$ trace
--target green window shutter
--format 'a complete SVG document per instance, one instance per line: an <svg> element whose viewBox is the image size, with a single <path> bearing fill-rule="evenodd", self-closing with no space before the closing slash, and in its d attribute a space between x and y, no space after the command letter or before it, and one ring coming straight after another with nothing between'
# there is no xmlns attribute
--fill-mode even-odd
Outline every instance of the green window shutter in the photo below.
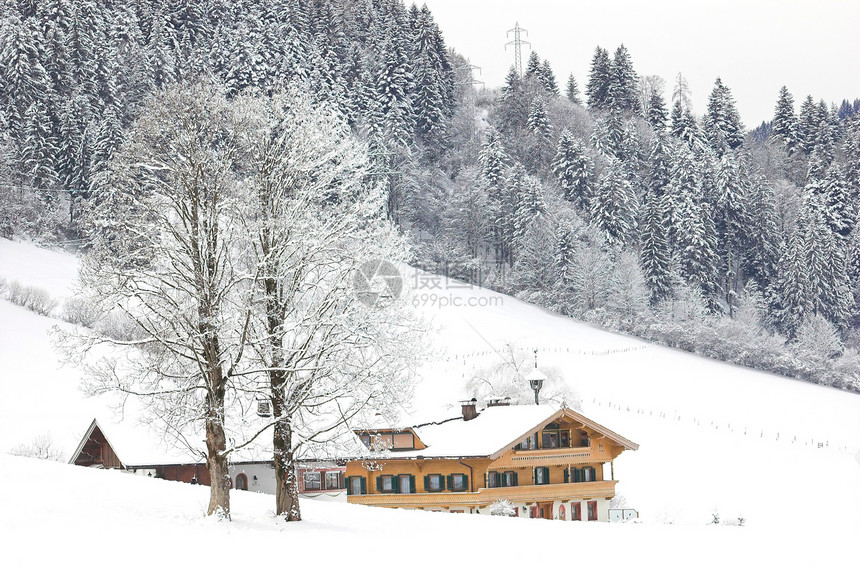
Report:
<svg viewBox="0 0 860 569"><path fill-rule="evenodd" d="M377 491L381 493L382 491L382 480L381 476L377 476L376 481L376 487Z"/></svg>
<svg viewBox="0 0 860 569"><path fill-rule="evenodd" d="M518 474L515 472L513 472L513 486L518 486Z"/></svg>
<svg viewBox="0 0 860 569"><path fill-rule="evenodd" d="M346 483L347 495L352 495L352 490L351 481L353 477L347 477L346 479L347 485Z"/></svg>
<svg viewBox="0 0 860 569"><path fill-rule="evenodd" d="M464 480L464 491L468 492L471 489L469 480L469 476L464 474L463 476Z"/></svg>
<svg viewBox="0 0 860 569"><path fill-rule="evenodd" d="M564 471L564 483L569 483L570 476L570 472L569 468L566 468Z"/></svg>
<svg viewBox="0 0 860 569"><path fill-rule="evenodd" d="M416 492L416 488L415 477L414 475L409 475L410 493L415 493Z"/></svg>
<svg viewBox="0 0 860 569"><path fill-rule="evenodd" d="M546 484L550 484L550 471L549 467L544 467L544 474L545 472L544 479L544 483Z"/></svg>
<svg viewBox="0 0 860 569"><path fill-rule="evenodd" d="M449 491L453 490L452 480L452 476L447 474L446 479L446 483L443 487L447 488Z"/></svg>
<svg viewBox="0 0 860 569"><path fill-rule="evenodd" d="M430 476L425 474L424 479L424 491L429 493L430 489L430 481L429 483Z"/></svg>
<svg viewBox="0 0 860 569"><path fill-rule="evenodd" d="M392 479L392 491L395 493L399 492L399 475L395 475Z"/></svg>
<svg viewBox="0 0 860 569"><path fill-rule="evenodd" d="M360 486L361 494L367 494L367 481L365 477L361 477L360 480Z"/></svg>

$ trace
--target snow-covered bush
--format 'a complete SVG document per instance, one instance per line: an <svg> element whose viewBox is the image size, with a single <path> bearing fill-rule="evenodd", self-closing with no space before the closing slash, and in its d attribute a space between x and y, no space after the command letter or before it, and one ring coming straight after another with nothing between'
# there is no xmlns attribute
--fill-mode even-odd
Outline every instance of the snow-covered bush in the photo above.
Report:
<svg viewBox="0 0 860 569"><path fill-rule="evenodd" d="M138 324L130 317L123 313L113 312L94 323L94 329L101 334L111 339L122 342L141 339L145 335Z"/></svg>
<svg viewBox="0 0 860 569"><path fill-rule="evenodd" d="M11 281L7 287L7 298L11 302L43 316L49 316L57 306L57 302L51 298L49 293L45 290L41 288L29 285L25 285L17 281Z"/></svg>
<svg viewBox="0 0 860 569"><path fill-rule="evenodd" d="M68 322L90 328L103 316L101 309L96 303L89 299L81 297L72 297L65 301L63 308L63 319Z"/></svg>
<svg viewBox="0 0 860 569"><path fill-rule="evenodd" d="M508 499L498 499L489 506L489 511L492 516L501 516L512 517L516 515L516 509Z"/></svg>
<svg viewBox="0 0 860 569"><path fill-rule="evenodd" d="M10 455L57 461L62 461L64 458L61 451L55 444L49 435L40 435L35 438L29 443L23 443L18 445L9 451Z"/></svg>

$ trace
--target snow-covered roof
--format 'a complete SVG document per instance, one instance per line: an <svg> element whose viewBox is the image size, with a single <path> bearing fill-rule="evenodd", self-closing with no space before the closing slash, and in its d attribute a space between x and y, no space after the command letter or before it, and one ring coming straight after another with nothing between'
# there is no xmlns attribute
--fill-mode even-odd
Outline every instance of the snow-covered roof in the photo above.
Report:
<svg viewBox="0 0 860 569"><path fill-rule="evenodd" d="M513 405L490 407L484 410L474 419L466 421L459 417L433 424L422 425L411 427L427 448L419 450L392 451L391 458L442 457L497 457L519 442L526 436L564 415L577 420L593 430L602 434L628 449L637 450L638 445L585 417L567 408L557 408L546 405Z"/></svg>

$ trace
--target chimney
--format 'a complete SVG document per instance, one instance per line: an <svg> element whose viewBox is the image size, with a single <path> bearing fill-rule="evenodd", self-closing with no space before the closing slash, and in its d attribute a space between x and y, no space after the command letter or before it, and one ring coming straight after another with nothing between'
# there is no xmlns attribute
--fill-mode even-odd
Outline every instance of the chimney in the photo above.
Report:
<svg viewBox="0 0 860 569"><path fill-rule="evenodd" d="M470 401L462 401L461 405L463 420L468 421L474 419L478 415L476 406L477 400L473 397Z"/></svg>

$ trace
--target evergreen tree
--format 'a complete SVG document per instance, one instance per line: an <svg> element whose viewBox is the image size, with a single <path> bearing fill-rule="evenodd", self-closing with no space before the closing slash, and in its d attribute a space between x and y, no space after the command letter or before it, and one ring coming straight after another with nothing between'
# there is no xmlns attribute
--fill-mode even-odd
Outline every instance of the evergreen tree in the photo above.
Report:
<svg viewBox="0 0 860 569"><path fill-rule="evenodd" d="M797 141L797 118L794 108L794 98L784 85L780 91L778 100L774 112L773 127L773 131L791 152Z"/></svg>
<svg viewBox="0 0 860 569"><path fill-rule="evenodd" d="M551 96L559 96L559 90L557 82L549 61L545 59L542 64L538 76L541 84L546 92Z"/></svg>
<svg viewBox="0 0 860 569"><path fill-rule="evenodd" d="M569 77L566 85L565 94L568 100L574 104L581 105L582 101L579 92L578 85L572 73Z"/></svg>
<svg viewBox="0 0 860 569"><path fill-rule="evenodd" d="M645 195L640 235L641 245L640 255L643 272L650 291L649 301L653 306L670 295L672 290L671 265L671 255L668 232L669 226L668 197L658 195L653 188L648 188Z"/></svg>
<svg viewBox="0 0 860 569"><path fill-rule="evenodd" d="M13 17L6 24L0 40L0 84L5 113L9 125L15 133L21 133L25 123L25 115L32 104L39 100L45 100L49 93L49 81L47 73L43 67L39 31L31 20L23 22Z"/></svg>
<svg viewBox="0 0 860 569"><path fill-rule="evenodd" d="M743 273L757 283L760 289L765 291L769 290L775 280L777 273L777 264L781 247L776 200L773 189L768 180L763 177L758 177L751 185L748 196L747 205L747 211L756 213L747 216L745 232L746 236L746 246L744 252Z"/></svg>
<svg viewBox="0 0 860 569"><path fill-rule="evenodd" d="M637 205L636 196L631 184L625 174L622 163L616 159L610 159L596 188L594 198L591 203L591 219L596 226L603 230L608 243L613 244L618 243L622 244L630 240L636 227L636 217Z"/></svg>
<svg viewBox="0 0 860 569"><path fill-rule="evenodd" d="M607 49L606 50L597 45L592 59L589 79L586 88L586 95L588 107L592 109L602 109L607 108L608 102L608 93L612 76L611 63Z"/></svg>
<svg viewBox="0 0 860 569"><path fill-rule="evenodd" d="M665 131L668 119L668 113L662 96L659 93L653 92L649 100L648 111L646 116L646 120L656 132L660 133Z"/></svg>
<svg viewBox="0 0 860 569"><path fill-rule="evenodd" d="M804 101L801 106L797 126L797 145L804 153L809 154L814 150L820 125L818 110L810 94Z"/></svg>
<svg viewBox="0 0 860 569"><path fill-rule="evenodd" d="M592 173L592 165L579 142L569 131L564 130L560 137L556 154L552 164L552 170L561 188L562 194L566 200L573 202L583 211L587 211L592 195L591 183Z"/></svg>
<svg viewBox="0 0 860 569"><path fill-rule="evenodd" d="M721 156L728 149L735 149L743 145L743 132L744 128L736 109L734 100L729 88L722 83L721 79L717 78L714 88L709 98L708 108L704 121L706 135L711 146Z"/></svg>
<svg viewBox="0 0 860 569"><path fill-rule="evenodd" d="M25 167L33 186L40 189L53 190L57 188L58 182L55 166L56 159L58 152L57 143L52 131L51 121L44 103L38 100L32 104L25 117L26 123L22 156ZM54 197L51 192L44 192L40 195L44 201L52 201Z"/></svg>
<svg viewBox="0 0 860 569"><path fill-rule="evenodd" d="M606 95L607 107L620 113L627 112L637 113L641 112L637 90L637 76L633 68L631 59L627 48L622 44L617 48L609 69L609 82Z"/></svg>
<svg viewBox="0 0 860 569"><path fill-rule="evenodd" d="M528 118L528 126L531 131L544 141L549 141L552 137L552 127L541 100L536 98L532 102Z"/></svg>
<svg viewBox="0 0 860 569"><path fill-rule="evenodd" d="M512 134L526 127L527 126L528 114L529 109L527 105L526 96L523 89L522 80L519 76L515 68L512 66L507 74L505 84L502 88L502 104L497 107L499 129L506 134Z"/></svg>
<svg viewBox="0 0 860 569"><path fill-rule="evenodd" d="M532 51L529 56L524 74L525 78L533 77L534 78L539 78L541 73L541 61L536 51Z"/></svg>

